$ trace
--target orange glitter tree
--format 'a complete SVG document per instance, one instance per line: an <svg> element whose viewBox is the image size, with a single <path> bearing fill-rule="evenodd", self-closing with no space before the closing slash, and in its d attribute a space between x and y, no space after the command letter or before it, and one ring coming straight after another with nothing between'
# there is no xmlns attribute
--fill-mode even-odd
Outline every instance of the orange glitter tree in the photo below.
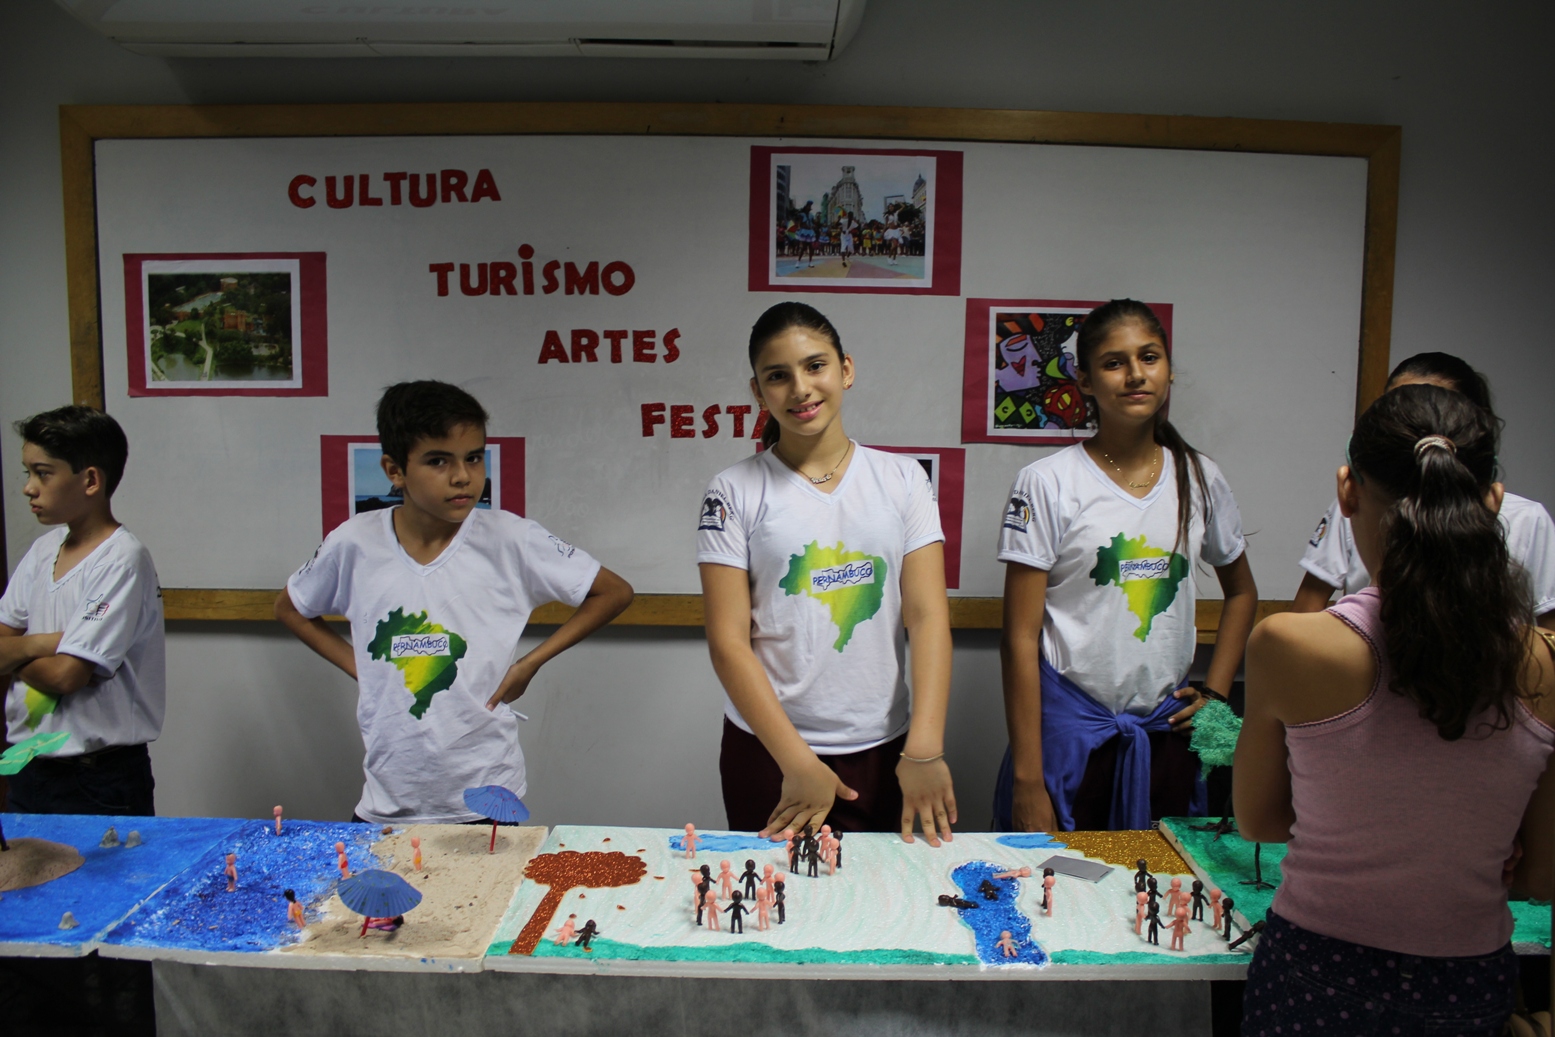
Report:
<svg viewBox="0 0 1555 1037"><path fill-rule="evenodd" d="M510 954L531 954L544 936L567 893L574 888L616 888L638 883L648 870L642 858L617 851L605 852L595 851L581 852L566 850L558 853L543 854L533 858L525 868L525 876L550 888L509 949Z"/></svg>

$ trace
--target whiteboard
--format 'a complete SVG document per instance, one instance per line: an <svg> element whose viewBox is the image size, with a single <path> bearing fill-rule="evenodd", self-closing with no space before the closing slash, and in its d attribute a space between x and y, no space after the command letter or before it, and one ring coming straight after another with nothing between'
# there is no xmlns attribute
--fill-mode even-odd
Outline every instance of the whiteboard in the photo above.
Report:
<svg viewBox="0 0 1555 1037"><path fill-rule="evenodd" d="M843 413L849 434L868 445L960 446L964 325L967 298L1096 299L1124 296L1172 303L1176 378L1171 415L1186 437L1223 467L1240 504L1262 597L1287 597L1296 583L1294 564L1327 499L1355 406L1368 164L1361 158L1053 145L715 137L461 136L104 140L94 142L105 406L126 428L132 451L115 509L152 549L164 587L275 588L311 554L321 535L321 436L374 436L374 402L387 383L435 377L468 387L491 411L490 435L523 439L525 512L650 593L695 593L694 530L707 480L754 449L725 419L717 435L670 438L663 424L644 437L642 404L707 406L749 404L746 340L754 318L785 294L749 290L747 269L753 146L956 149L964 156L959 295L801 294L836 323L859 372ZM327 396L131 396L124 256L192 253L324 254L327 273ZM1003 576L993 552L1006 491L1017 470L1048 448L967 443L960 595L997 596ZM520 245L533 247L533 262L627 263L636 280L624 295L464 295L456 283L439 297L432 263L516 263ZM501 198L466 204L328 206L324 178L369 175L373 197L385 196L385 171L488 170ZM656 363L586 363L538 363L547 330L567 341L572 329L655 331ZM318 180L301 192L320 201L302 209L287 194L299 174ZM662 337L674 328L679 358L665 365Z"/></svg>

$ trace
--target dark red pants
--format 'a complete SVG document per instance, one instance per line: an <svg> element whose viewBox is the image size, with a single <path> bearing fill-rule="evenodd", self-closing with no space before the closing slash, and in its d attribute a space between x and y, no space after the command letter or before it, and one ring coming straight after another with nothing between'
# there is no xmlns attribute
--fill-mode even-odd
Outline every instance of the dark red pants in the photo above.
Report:
<svg viewBox="0 0 1555 1037"><path fill-rule="evenodd" d="M843 755L819 755L819 759L838 775L844 784L860 794L854 801L836 800L825 821L835 830L847 832L899 832L901 827L902 795L895 771L906 740L906 733L870 750ZM728 827L734 831L757 831L763 829L781 797L783 775L776 761L756 737L740 729L725 717L719 766Z"/></svg>

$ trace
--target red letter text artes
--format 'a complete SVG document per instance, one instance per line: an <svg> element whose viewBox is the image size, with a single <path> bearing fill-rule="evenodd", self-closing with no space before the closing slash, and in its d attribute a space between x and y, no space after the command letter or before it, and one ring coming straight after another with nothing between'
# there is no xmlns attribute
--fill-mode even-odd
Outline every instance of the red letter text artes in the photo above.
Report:
<svg viewBox="0 0 1555 1037"><path fill-rule="evenodd" d="M444 169L439 172L413 173L406 171L392 171L375 174L362 172L326 175L327 203L330 208L398 206L429 207L440 201L444 204L473 204L485 201L500 202L502 197L492 172L484 168L472 173L459 169ZM302 173L293 177L288 184L287 195L293 206L310 209L319 201L313 190L319 183L318 176ZM629 289L632 278L629 267L625 277L626 288L618 290L611 285L621 283L621 275L606 267L605 289L612 294L620 294Z"/></svg>
<svg viewBox="0 0 1555 1037"><path fill-rule="evenodd" d="M602 330L575 328L565 334L571 344L570 356L563 346L564 334L554 328L545 332L538 360L542 365L553 361L590 364L605 362L619 364L629 360L635 363L675 362L682 353L677 344L681 336L678 328L672 328L661 335L653 329L635 330ZM439 276L439 294L446 295L447 271L453 269L453 264L433 264L431 270ZM463 271L468 269L469 264L461 264L461 290L466 294L478 294L467 289ZM622 348L622 341L631 338L632 346L629 357ZM602 340L610 344L608 358L600 355Z"/></svg>

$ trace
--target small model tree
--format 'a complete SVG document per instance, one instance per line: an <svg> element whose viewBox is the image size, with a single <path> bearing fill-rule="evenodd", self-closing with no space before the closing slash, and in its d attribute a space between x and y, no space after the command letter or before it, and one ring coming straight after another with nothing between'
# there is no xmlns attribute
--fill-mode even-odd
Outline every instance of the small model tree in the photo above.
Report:
<svg viewBox="0 0 1555 1037"><path fill-rule="evenodd" d="M1231 767L1242 722L1225 702L1211 698L1193 717L1194 726L1190 747L1199 756L1206 777L1215 767ZM1197 831L1215 831L1217 839L1236 830L1232 806L1232 794L1228 792L1218 823L1193 826ZM1273 889L1272 885L1261 878L1261 843L1254 843L1254 878L1241 883L1260 889Z"/></svg>

